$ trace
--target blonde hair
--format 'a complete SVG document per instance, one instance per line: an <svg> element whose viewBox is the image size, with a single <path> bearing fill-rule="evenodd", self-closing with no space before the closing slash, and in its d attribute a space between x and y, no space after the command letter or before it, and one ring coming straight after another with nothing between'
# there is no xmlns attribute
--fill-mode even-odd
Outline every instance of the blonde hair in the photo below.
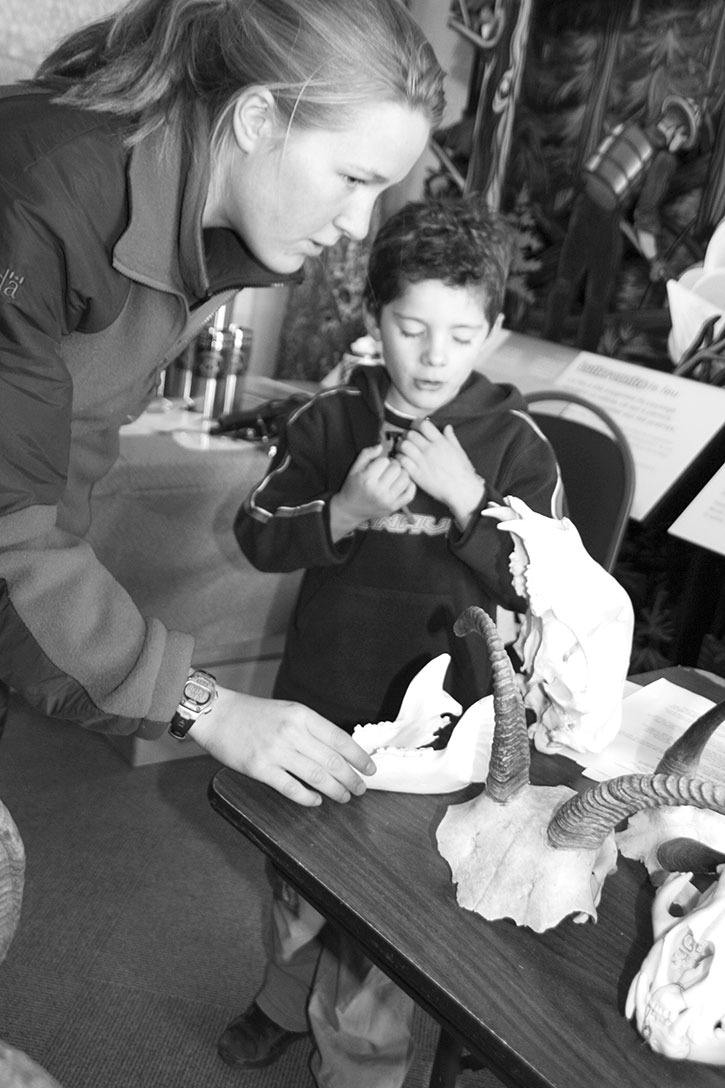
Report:
<svg viewBox="0 0 725 1088"><path fill-rule="evenodd" d="M262 84L272 92L282 124L329 129L342 128L362 105L391 100L421 111L432 126L439 123L444 106L443 75L432 48L400 0L132 0L116 14L85 27L62 42L39 67L34 81L55 90L58 101L127 118L130 142L135 142L163 124L179 124L182 133L193 142L203 116L207 130L218 131L241 89Z"/></svg>

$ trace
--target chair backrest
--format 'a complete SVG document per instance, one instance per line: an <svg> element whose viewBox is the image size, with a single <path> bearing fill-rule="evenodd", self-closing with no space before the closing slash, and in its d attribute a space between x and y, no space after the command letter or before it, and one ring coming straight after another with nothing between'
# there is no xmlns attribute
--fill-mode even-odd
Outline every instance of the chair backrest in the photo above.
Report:
<svg viewBox="0 0 725 1088"><path fill-rule="evenodd" d="M580 534L584 545L591 556L609 572L613 569L626 528L634 494L635 470L630 446L622 430L607 412L594 403L576 394L557 389L532 393L525 397L529 411L538 426L551 443L558 460L566 493L569 515ZM577 419L534 410L530 406L545 402L562 407L571 404L586 409L606 425L608 434Z"/></svg>

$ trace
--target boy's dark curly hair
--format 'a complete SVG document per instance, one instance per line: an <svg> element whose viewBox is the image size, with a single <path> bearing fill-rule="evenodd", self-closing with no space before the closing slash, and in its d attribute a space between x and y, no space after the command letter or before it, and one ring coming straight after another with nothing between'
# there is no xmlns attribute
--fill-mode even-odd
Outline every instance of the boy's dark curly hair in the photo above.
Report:
<svg viewBox="0 0 725 1088"><path fill-rule="evenodd" d="M487 321L493 325L502 308L508 271L513 252L513 233L504 219L486 206L479 194L458 198L446 198L408 203L386 221L373 241L369 257L364 302L371 315L378 321L383 307L402 295L411 284L429 280L439 280L450 286L469 286L481 289Z"/></svg>

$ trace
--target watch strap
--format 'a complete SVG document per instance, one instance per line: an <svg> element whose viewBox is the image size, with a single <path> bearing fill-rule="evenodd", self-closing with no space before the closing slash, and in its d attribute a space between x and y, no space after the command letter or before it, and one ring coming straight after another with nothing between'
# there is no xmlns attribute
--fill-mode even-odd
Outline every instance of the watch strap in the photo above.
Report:
<svg viewBox="0 0 725 1088"><path fill-rule="evenodd" d="M183 716L181 712L177 710L172 717L168 729L169 734L176 740L184 740L189 730L198 718L188 716Z"/></svg>

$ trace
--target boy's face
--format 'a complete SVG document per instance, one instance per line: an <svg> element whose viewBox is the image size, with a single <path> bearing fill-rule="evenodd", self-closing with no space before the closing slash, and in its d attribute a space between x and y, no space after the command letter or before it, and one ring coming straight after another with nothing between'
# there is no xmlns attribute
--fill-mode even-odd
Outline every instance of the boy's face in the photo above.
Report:
<svg viewBox="0 0 725 1088"><path fill-rule="evenodd" d="M484 299L480 288L449 286L438 280L428 280L410 285L402 295L382 308L376 334L382 342L383 357L392 382L387 401L390 407L406 415L421 418L431 414L454 398L472 371L490 327L484 313Z"/></svg>

